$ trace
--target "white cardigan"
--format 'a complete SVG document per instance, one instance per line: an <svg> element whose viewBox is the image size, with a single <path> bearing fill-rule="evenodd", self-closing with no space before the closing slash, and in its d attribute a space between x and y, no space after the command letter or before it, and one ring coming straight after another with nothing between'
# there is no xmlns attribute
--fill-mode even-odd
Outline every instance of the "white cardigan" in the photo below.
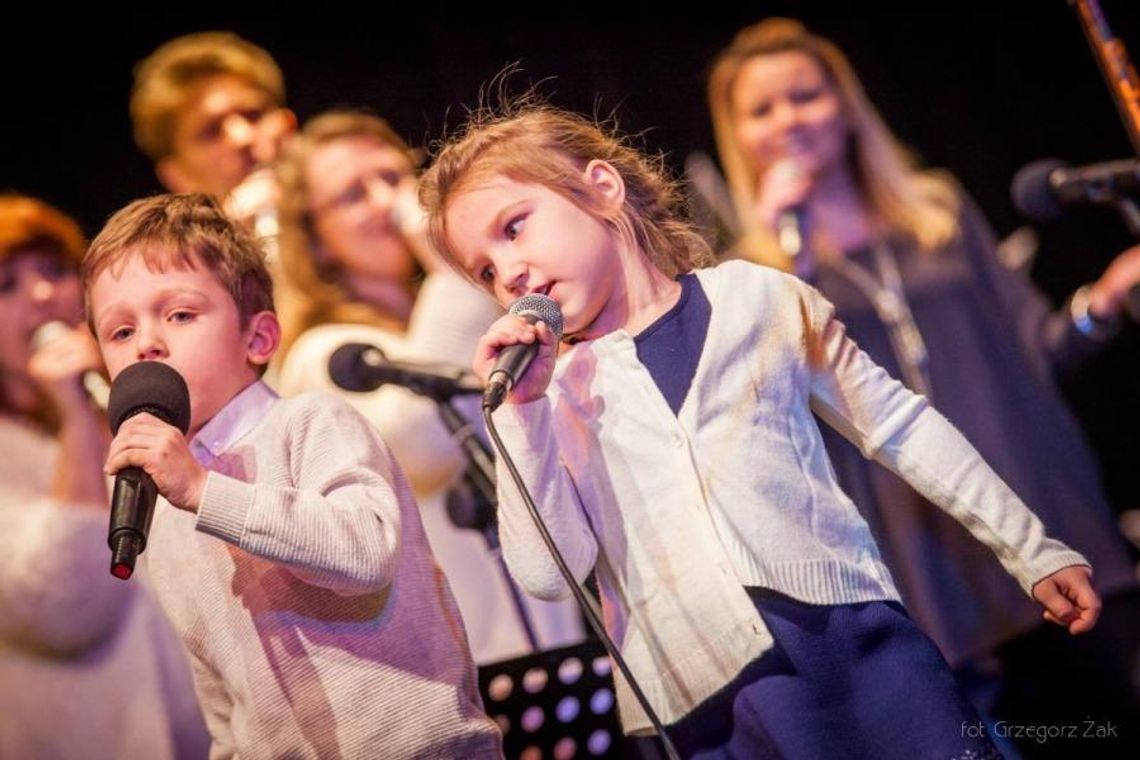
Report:
<svg viewBox="0 0 1140 760"><path fill-rule="evenodd" d="M863 518L836 483L813 412L961 522L993 551L1028 593L1035 581L1063 567L1088 562L1045 534L1042 525L944 418L870 360L847 336L828 302L811 287L790 276L739 260L696 272L712 306L707 338L687 398L675 416L637 355L633 337L622 329L565 351L546 397L525 405L505 405L496 416L500 432L578 582L597 564L608 628L655 709L666 724L680 719L771 646L772 638L743 587L768 587L810 604L838 604L899 598ZM500 525L505 556L514 575L529 592L551 600L570 593L500 463ZM648 728L648 722L619 676L618 699L627 733Z"/></svg>

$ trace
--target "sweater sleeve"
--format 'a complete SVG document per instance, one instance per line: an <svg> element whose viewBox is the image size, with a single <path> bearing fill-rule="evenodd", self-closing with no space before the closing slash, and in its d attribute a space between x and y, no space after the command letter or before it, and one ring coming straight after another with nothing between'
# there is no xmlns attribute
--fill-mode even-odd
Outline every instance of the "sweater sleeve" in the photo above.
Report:
<svg viewBox="0 0 1140 760"><path fill-rule="evenodd" d="M277 482L244 482L211 470L199 507L197 529L231 543L248 552L287 566L301 581L345 595L363 594L385 589L394 579L400 551L400 503L413 500L408 485L370 424L344 402L331 397L314 395L295 401L299 408L290 418L286 454L288 474Z"/></svg>
<svg viewBox="0 0 1140 760"><path fill-rule="evenodd" d="M598 546L570 475L560 461L552 429L551 399L545 396L535 401L519 405L505 404L495 413L494 420L504 445L515 463L524 483L531 492L538 510L577 583L581 584L591 571L597 558ZM505 560L512 575L527 592L549 602L566 598L572 593L552 557L500 455L496 461L500 537Z"/></svg>
<svg viewBox="0 0 1140 760"><path fill-rule="evenodd" d="M29 498L8 487L0 493L0 640L61 656L77 654L103 641L117 630L136 591L136 585L112 578L109 571L110 556L106 541L108 515L105 511L61 505L46 498Z"/></svg>
<svg viewBox="0 0 1140 760"><path fill-rule="evenodd" d="M807 343L812 375L812 410L857 446L863 453L899 475L925 497L956 519L976 538L989 547L1028 594L1036 582L1065 566L1090 564L1081 555L1045 535L1044 526L953 425L930 406L924 397L914 394L875 363L847 336L844 326L834 317L832 305L810 288L804 292L810 321Z"/></svg>

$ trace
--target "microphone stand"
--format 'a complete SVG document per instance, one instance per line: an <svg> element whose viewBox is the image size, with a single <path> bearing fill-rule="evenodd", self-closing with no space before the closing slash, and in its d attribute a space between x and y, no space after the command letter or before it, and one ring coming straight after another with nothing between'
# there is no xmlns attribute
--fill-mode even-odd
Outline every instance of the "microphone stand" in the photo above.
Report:
<svg viewBox="0 0 1140 760"><path fill-rule="evenodd" d="M1069 4L1075 8L1081 26L1098 66L1111 93L1126 132L1135 151L1140 155L1140 77L1132 63L1124 42L1113 33L1100 7L1098 0L1069 0ZM1140 207L1132 197L1121 197L1116 200L1114 205L1133 237L1140 240ZM1134 285L1129 291L1126 302L1126 309L1135 321L1140 322L1140 285Z"/></svg>
<svg viewBox="0 0 1140 760"><path fill-rule="evenodd" d="M1097 0L1068 0L1076 8L1081 25L1094 56L1109 88L1134 149L1140 154L1140 78L1131 62L1126 48L1122 40L1114 35L1110 28ZM1135 215L1135 206L1131 210Z"/></svg>
<svg viewBox="0 0 1140 760"><path fill-rule="evenodd" d="M532 652L541 651L531 618L518 589L511 578L501 551L498 534L496 517L497 501L494 464L489 451L475 433L473 426L451 403L450 399L437 398L437 407L443 421L465 454L467 462L462 478L462 491L452 491L448 496L448 513L452 520L461 527L473 528L482 533L487 546L496 559L499 569ZM470 499L474 520L455 520L452 499Z"/></svg>

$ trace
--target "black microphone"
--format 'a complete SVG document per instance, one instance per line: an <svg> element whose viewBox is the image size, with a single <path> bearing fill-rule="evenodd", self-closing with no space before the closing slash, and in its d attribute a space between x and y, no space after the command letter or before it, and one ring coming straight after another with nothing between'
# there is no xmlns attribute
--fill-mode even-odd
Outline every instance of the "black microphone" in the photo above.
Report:
<svg viewBox="0 0 1140 760"><path fill-rule="evenodd" d="M334 384L345 390L356 392L369 392L385 384L396 384L440 402L444 402L457 395L476 394L483 392L483 385L473 373L451 365L432 363L407 363L390 361L379 347L363 343L350 343L336 349L329 359L329 374Z"/></svg>
<svg viewBox="0 0 1140 760"><path fill-rule="evenodd" d="M1063 215L1065 206L1078 204L1099 205L1112 205L1123 199L1140 194L1140 159L1125 159L1093 164L1081 167L1071 167L1057 159L1047 158L1031 162L1017 172L1011 186L1012 200L1019 211L1032 220L1042 222L1055 221Z"/></svg>
<svg viewBox="0 0 1140 760"><path fill-rule="evenodd" d="M129 366L120 373L111 386L108 410L108 418L112 433L116 435L121 424L134 415L148 413L177 428L185 435L189 427L191 415L188 388L182 376L172 367L157 361L143 361ZM157 497L157 489L152 479L141 467L129 466L117 471L113 490L108 542L112 552L111 574L125 580L132 575L137 556L144 551Z"/></svg>
<svg viewBox="0 0 1140 760"><path fill-rule="evenodd" d="M490 374L483 398L482 407L493 411L501 405L510 389L517 383L537 354L540 345L537 340L533 343L511 345L502 349ZM561 338L563 330L563 320L559 304L548 296L540 293L532 293L516 300L509 308L509 312L519 316L531 324L541 321L546 323L557 339Z"/></svg>

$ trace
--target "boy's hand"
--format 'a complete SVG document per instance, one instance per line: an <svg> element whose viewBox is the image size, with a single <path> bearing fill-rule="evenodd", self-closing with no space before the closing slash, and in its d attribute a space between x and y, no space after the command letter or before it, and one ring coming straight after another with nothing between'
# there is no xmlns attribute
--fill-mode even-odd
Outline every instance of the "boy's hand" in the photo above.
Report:
<svg viewBox="0 0 1140 760"><path fill-rule="evenodd" d="M501 349L512 345L539 342L539 351L517 384L513 386L507 398L508 403L521 404L540 398L544 393L552 378L557 352L557 340L548 326L542 322L531 324L521 317L513 314L507 314L495 321L477 344L473 368L482 381L486 384Z"/></svg>
<svg viewBox="0 0 1140 760"><path fill-rule="evenodd" d="M1064 568L1038 581L1032 588L1033 597L1046 608L1044 614L1045 619L1068 628L1070 633L1075 634L1086 632L1095 625L1101 610L1101 599L1091 584L1091 569L1081 564Z"/></svg>
<svg viewBox="0 0 1140 760"><path fill-rule="evenodd" d="M178 429L147 413L140 413L123 422L111 443L105 469L106 474L111 475L128 466L139 466L153 479L158 490L174 507L192 512L197 512L208 473L192 456L185 438Z"/></svg>

